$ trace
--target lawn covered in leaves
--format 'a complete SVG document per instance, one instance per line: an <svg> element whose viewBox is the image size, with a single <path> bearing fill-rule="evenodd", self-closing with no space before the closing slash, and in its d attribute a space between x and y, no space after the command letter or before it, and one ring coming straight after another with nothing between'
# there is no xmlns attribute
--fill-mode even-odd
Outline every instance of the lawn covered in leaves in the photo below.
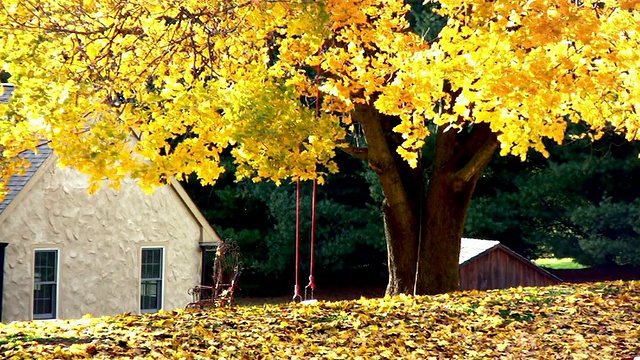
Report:
<svg viewBox="0 0 640 360"><path fill-rule="evenodd" d="M640 355L640 281L630 281L479 292L475 291L423 297L404 296L336 302L320 302L315 305L289 304L212 309L203 311L184 310L142 315L131 315L73 320L18 322L0 325L0 358L175 358L198 359L215 358L274 359L292 358L309 359L439 359L443 358L466 359L502 358L513 359L619 359Z"/></svg>

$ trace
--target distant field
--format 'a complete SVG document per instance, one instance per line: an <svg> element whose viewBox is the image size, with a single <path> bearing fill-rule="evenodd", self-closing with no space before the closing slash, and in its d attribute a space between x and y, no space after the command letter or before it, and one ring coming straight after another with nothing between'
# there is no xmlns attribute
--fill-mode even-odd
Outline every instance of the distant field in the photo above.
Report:
<svg viewBox="0 0 640 360"><path fill-rule="evenodd" d="M583 269L588 267L578 263L572 258L541 258L533 261L536 265L552 269L559 269L557 270L566 269Z"/></svg>

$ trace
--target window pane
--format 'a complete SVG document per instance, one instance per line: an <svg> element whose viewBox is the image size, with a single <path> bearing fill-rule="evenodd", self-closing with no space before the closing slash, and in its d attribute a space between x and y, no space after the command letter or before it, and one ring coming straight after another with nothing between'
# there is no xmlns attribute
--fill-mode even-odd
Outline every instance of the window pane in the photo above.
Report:
<svg viewBox="0 0 640 360"><path fill-rule="evenodd" d="M149 264L148 269L149 277L152 278L159 278L160 276L160 264L158 263L151 263L153 264Z"/></svg>
<svg viewBox="0 0 640 360"><path fill-rule="evenodd" d="M157 282L148 281L144 281L142 285L142 294L146 296L153 296L153 297L157 296Z"/></svg>
<svg viewBox="0 0 640 360"><path fill-rule="evenodd" d="M57 282L56 274L57 266L57 260L58 250L36 250L35 254L34 275L34 292L33 313L35 319L47 319L56 317L56 304Z"/></svg>
<svg viewBox="0 0 640 360"><path fill-rule="evenodd" d="M144 262L144 258L143 260L142 267L142 271L141 278L144 279L149 278L148 265ZM144 252L143 253L144 255Z"/></svg>
<svg viewBox="0 0 640 360"><path fill-rule="evenodd" d="M161 274L162 266L161 262L162 258L162 249L143 249L142 264L142 279L157 279L161 278Z"/></svg>
<svg viewBox="0 0 640 360"><path fill-rule="evenodd" d="M36 251L36 261L35 272L39 275L40 281L44 282L55 281L56 259L56 250L50 251Z"/></svg>
<svg viewBox="0 0 640 360"><path fill-rule="evenodd" d="M142 283L141 296L141 310L155 310L159 309L159 293L160 281L145 281Z"/></svg>
<svg viewBox="0 0 640 360"><path fill-rule="evenodd" d="M163 249L159 248L154 249L142 249L141 280L141 294L140 305L141 311L155 311L161 309L162 297L162 261Z"/></svg>
<svg viewBox="0 0 640 360"><path fill-rule="evenodd" d="M55 300L55 284L49 285L39 285L40 290L36 289L34 293L34 314L44 314L53 315L54 310L53 307Z"/></svg>

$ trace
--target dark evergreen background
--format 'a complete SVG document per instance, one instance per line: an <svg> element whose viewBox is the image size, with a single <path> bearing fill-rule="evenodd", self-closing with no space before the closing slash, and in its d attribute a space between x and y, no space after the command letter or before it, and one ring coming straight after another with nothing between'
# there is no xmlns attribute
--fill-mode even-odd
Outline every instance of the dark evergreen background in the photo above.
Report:
<svg viewBox="0 0 640 360"><path fill-rule="evenodd" d="M508 247L532 259L542 256L573 257L584 265L640 265L640 158L640 146L617 135L610 134L597 141L568 139L565 146L549 145L551 156L547 159L533 151L524 163L514 157L496 155L478 184L467 220L464 236L499 240ZM243 293L251 295L270 295L292 290L294 275L295 223L295 184L288 183L278 186L268 182L254 183L249 181L235 182L232 159L228 157L225 162L229 170L214 187L203 187L194 179L183 184L207 218L223 238L233 238L240 244L244 258L245 268L241 280ZM340 173L328 176L326 185L318 187L316 238L316 278L319 286L328 285L385 283L386 275L386 252L380 207L382 196L374 174L362 162L343 153L338 153ZM301 281L305 286L308 278L312 182L302 182ZM429 154L428 148L433 145L428 142L424 154Z"/></svg>

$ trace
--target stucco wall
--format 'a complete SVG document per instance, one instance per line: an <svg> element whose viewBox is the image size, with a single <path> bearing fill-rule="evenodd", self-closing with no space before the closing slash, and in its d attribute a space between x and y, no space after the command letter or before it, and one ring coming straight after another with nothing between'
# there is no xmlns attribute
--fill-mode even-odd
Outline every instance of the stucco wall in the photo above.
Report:
<svg viewBox="0 0 640 360"><path fill-rule="evenodd" d="M164 309L183 307L191 300L187 293L188 288L199 283L201 274L201 254L198 244L201 237L201 227L173 189L168 186L157 190L151 195L146 195L132 182L124 183L119 191L105 188L92 195L87 194L87 177L69 168L62 169L54 165L43 169L44 175L28 191L19 204L0 225L0 241L11 243L6 248L3 318L3 322L32 319L34 250L38 248L59 248L59 287L58 318L76 318L88 313L97 316L139 312L140 286L140 259L142 246L163 246L165 250L165 264Z"/></svg>

